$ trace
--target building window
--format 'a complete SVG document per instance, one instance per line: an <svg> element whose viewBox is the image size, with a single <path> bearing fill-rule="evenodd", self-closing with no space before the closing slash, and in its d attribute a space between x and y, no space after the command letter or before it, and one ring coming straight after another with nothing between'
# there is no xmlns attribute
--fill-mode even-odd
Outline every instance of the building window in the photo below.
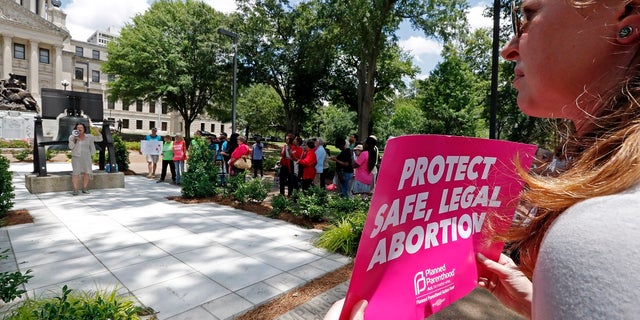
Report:
<svg viewBox="0 0 640 320"><path fill-rule="evenodd" d="M115 75L109 74L107 76L107 80L108 82L112 82L115 81Z"/></svg>
<svg viewBox="0 0 640 320"><path fill-rule="evenodd" d="M167 131L167 122L161 122L161 130L163 131Z"/></svg>
<svg viewBox="0 0 640 320"><path fill-rule="evenodd" d="M76 67L75 70L75 79L78 80L84 80L84 69L79 67Z"/></svg>
<svg viewBox="0 0 640 320"><path fill-rule="evenodd" d="M143 129L143 121L141 120L136 120L136 129Z"/></svg>
<svg viewBox="0 0 640 320"><path fill-rule="evenodd" d="M221 132L225 132L225 128L224 124L221 124Z"/></svg>
<svg viewBox="0 0 640 320"><path fill-rule="evenodd" d="M25 60L26 55L25 54L25 45L16 43L15 45L14 43L14 59L18 59Z"/></svg>
<svg viewBox="0 0 640 320"><path fill-rule="evenodd" d="M167 114L168 112L168 105L166 103L162 103L161 108L162 106L162 111L161 109L162 114Z"/></svg>
<svg viewBox="0 0 640 320"><path fill-rule="evenodd" d="M150 121L149 124L149 128L150 130L154 128L156 128L156 124L155 121Z"/></svg>
<svg viewBox="0 0 640 320"><path fill-rule="evenodd" d="M124 102L123 103L123 110L125 111L129 111L129 104L128 104Z"/></svg>
<svg viewBox="0 0 640 320"><path fill-rule="evenodd" d="M201 131L205 131L205 123L201 123L200 128Z"/></svg>
<svg viewBox="0 0 640 320"><path fill-rule="evenodd" d="M129 119L123 119L122 122L122 127L126 129L130 128L129 127Z"/></svg>
<svg viewBox="0 0 640 320"><path fill-rule="evenodd" d="M101 82L100 81L100 71L96 70L92 70L92 82L97 83Z"/></svg>
<svg viewBox="0 0 640 320"><path fill-rule="evenodd" d="M83 51L84 53L83 47L77 46L76 45L76 50L75 52L76 56L80 56L81 58L83 55Z"/></svg>
<svg viewBox="0 0 640 320"><path fill-rule="evenodd" d="M141 100L137 100L136 103L136 111L138 112L142 112L143 110L143 101Z"/></svg>
<svg viewBox="0 0 640 320"><path fill-rule="evenodd" d="M213 133L215 132L215 124L211 124L210 127L210 132Z"/></svg>
<svg viewBox="0 0 640 320"><path fill-rule="evenodd" d="M92 58L98 60L100 59L100 51L96 50L92 50Z"/></svg>
<svg viewBox="0 0 640 320"><path fill-rule="evenodd" d="M156 110L156 102L154 101L149 101L149 113L155 114Z"/></svg>
<svg viewBox="0 0 640 320"><path fill-rule="evenodd" d="M108 101L107 104L108 109L112 109L111 110L115 109L115 102L111 101Z"/></svg>
<svg viewBox="0 0 640 320"><path fill-rule="evenodd" d="M49 64L50 62L50 53L48 49L39 48L39 62L45 64Z"/></svg>

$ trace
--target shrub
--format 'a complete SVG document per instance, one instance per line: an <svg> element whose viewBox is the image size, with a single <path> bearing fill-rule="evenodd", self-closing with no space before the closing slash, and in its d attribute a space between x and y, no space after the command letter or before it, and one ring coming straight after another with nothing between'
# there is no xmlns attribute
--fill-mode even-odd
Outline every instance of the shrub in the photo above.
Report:
<svg viewBox="0 0 640 320"><path fill-rule="evenodd" d="M273 197L271 201L272 207L272 211L270 215L275 216L279 214L288 210L288 209L292 204L290 200L282 194L278 194Z"/></svg>
<svg viewBox="0 0 640 320"><path fill-rule="evenodd" d="M48 319L52 320L56 319L104 319L119 320L140 319L139 315L144 309L135 305L132 297L126 297L118 296L116 290L106 291L99 291L90 293L78 292L74 292L65 285L62 289L62 295L51 298L39 299L31 299L27 300L11 314L8 319L32 320Z"/></svg>
<svg viewBox="0 0 640 320"><path fill-rule="evenodd" d="M30 149L21 149L21 150L15 153L14 156L18 161L31 161L32 159L32 150Z"/></svg>
<svg viewBox="0 0 640 320"><path fill-rule="evenodd" d="M31 146L29 142L24 140L6 140L0 139L0 148L31 148Z"/></svg>
<svg viewBox="0 0 640 320"><path fill-rule="evenodd" d="M140 150L140 141L123 141L123 142L125 146L126 150Z"/></svg>
<svg viewBox="0 0 640 320"><path fill-rule="evenodd" d="M116 162L120 171L124 171L129 169L130 160L128 151L125 143L122 138L119 134L113 134L114 147L114 151L116 159Z"/></svg>
<svg viewBox="0 0 640 320"><path fill-rule="evenodd" d="M265 156L265 158L263 162L263 167L265 171L270 171L274 168L276 163L280 160L280 156L278 155L275 155L271 156Z"/></svg>
<svg viewBox="0 0 640 320"><path fill-rule="evenodd" d="M9 170L10 166L9 160L3 156L0 156L0 218L3 218L9 210L13 207L14 203L12 200L15 198L14 189L12 182L12 175Z"/></svg>
<svg viewBox="0 0 640 320"><path fill-rule="evenodd" d="M312 187L304 192L295 192L293 196L294 202L295 204L292 209L291 212L296 215L301 215L301 216L316 220L320 220L327 215L327 210L328 194L326 190L316 187Z"/></svg>
<svg viewBox="0 0 640 320"><path fill-rule="evenodd" d="M330 251L342 254L348 256L354 257L357 251L362 232L367 215L367 211L358 211L342 218L336 224L329 227L325 232L321 234L316 243L317 246L324 248Z"/></svg>
<svg viewBox="0 0 640 320"><path fill-rule="evenodd" d="M360 197L355 197L345 198L337 196L333 196L329 198L327 205L328 209L328 214L331 218L335 220L339 220L352 213L356 211L368 210L369 202L364 200Z"/></svg>
<svg viewBox="0 0 640 320"><path fill-rule="evenodd" d="M217 191L217 187L219 183L218 178L219 167L213 163L213 156L211 152L203 139L194 138L189 148L188 171L184 173L182 181L182 196L186 198L200 198L209 197L215 195Z"/></svg>
<svg viewBox="0 0 640 320"><path fill-rule="evenodd" d="M260 179L251 179L250 181L246 182L243 186L247 201L255 203L262 203L266 198L271 187L271 183L269 181Z"/></svg>
<svg viewBox="0 0 640 320"><path fill-rule="evenodd" d="M17 271L15 272L4 272L0 273L0 298L3 302L7 303L19 297L26 292L21 286L26 283L32 276L28 274L32 271L29 269L23 274ZM0 261L8 258L9 249L6 249L0 253Z"/></svg>
<svg viewBox="0 0 640 320"><path fill-rule="evenodd" d="M47 161L51 160L57 153L57 151L49 148L47 148L45 152L45 156Z"/></svg>

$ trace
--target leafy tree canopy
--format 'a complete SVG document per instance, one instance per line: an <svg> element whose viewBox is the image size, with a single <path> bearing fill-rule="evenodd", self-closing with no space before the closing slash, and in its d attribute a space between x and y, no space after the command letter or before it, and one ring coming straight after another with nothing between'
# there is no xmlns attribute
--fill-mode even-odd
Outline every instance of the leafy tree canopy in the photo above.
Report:
<svg viewBox="0 0 640 320"><path fill-rule="evenodd" d="M231 77L226 69L219 67L224 63L220 48L221 38L216 29L225 21L226 17L203 2L192 0L179 1L167 0L159 0L154 2L146 12L133 18L132 23L127 25L122 29L120 37L109 43L107 47L109 58L103 65L103 71L114 76L115 80L109 83L109 97L112 101L120 99L125 103L138 99L162 99L171 109L179 112L185 123L185 136L189 138L191 122L203 112L205 107L215 103L217 96L229 95L227 90Z"/></svg>

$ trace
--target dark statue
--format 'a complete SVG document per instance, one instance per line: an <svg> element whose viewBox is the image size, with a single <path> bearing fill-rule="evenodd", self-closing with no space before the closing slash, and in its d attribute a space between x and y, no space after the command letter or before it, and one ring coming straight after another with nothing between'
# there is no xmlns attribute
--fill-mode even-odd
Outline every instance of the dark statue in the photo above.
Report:
<svg viewBox="0 0 640 320"><path fill-rule="evenodd" d="M4 79L0 80L0 110L33 111L39 113L40 111L38 104L31 94L31 93L26 90L26 85L17 79L11 72L9 75L9 79Z"/></svg>

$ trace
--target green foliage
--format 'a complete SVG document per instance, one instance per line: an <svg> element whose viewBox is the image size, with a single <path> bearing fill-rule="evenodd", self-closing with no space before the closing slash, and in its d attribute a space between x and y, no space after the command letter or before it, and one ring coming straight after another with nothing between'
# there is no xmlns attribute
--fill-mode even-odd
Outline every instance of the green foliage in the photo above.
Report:
<svg viewBox="0 0 640 320"><path fill-rule="evenodd" d="M321 234L316 243L317 246L324 248L330 251L353 257L356 255L357 250L367 216L366 211L358 211L342 218L335 224L329 227L326 231Z"/></svg>
<svg viewBox="0 0 640 320"><path fill-rule="evenodd" d="M294 205L291 211L294 214L309 218L315 220L322 220L328 213L326 205L329 197L327 190L316 187L312 187L304 192L303 191L295 192L293 196Z"/></svg>
<svg viewBox="0 0 640 320"><path fill-rule="evenodd" d="M202 114L205 108L216 102L223 104L228 97L229 81L232 77L230 68L226 68L230 61L230 55L225 55L223 50L231 51L230 39L217 33L217 29L225 24L227 17L204 2L192 0L181 1L159 0L152 3L149 9L142 14L135 16L131 22L123 27L118 38L108 44L107 49L109 59L102 66L102 71L115 76L115 80L109 83L109 99L113 101L120 99L126 103L138 99L156 99L161 97L172 111L177 111L182 115L184 123L185 139L189 141L191 124L196 117Z"/></svg>
<svg viewBox="0 0 640 320"><path fill-rule="evenodd" d="M49 148L47 148L45 152L45 153L46 160L51 160L57 153L57 151Z"/></svg>
<svg viewBox="0 0 640 320"><path fill-rule="evenodd" d="M292 203L286 196L279 194L278 194L273 197L271 201L272 209L271 216L275 216L288 210L288 209L292 204Z"/></svg>
<svg viewBox="0 0 640 320"><path fill-rule="evenodd" d="M255 84L247 88L241 88L238 98L237 107L237 124L239 129L262 134L263 136L276 134L278 132L273 130L273 123L283 123L285 118L281 100L276 91L271 87L265 84ZM223 107L228 109L226 105Z"/></svg>
<svg viewBox="0 0 640 320"><path fill-rule="evenodd" d="M246 175L248 171L246 171L230 178L227 186L228 192L235 200L241 203L251 202L252 203L262 203L267 196L272 185L269 181L260 179L250 179L246 182Z"/></svg>
<svg viewBox="0 0 640 320"><path fill-rule="evenodd" d="M0 218L3 218L9 210L13 207L14 203L12 200L15 198L14 189L12 181L12 174L9 170L10 166L9 160L3 156L0 156Z"/></svg>
<svg viewBox="0 0 640 320"><path fill-rule="evenodd" d="M139 315L143 309L134 305L134 300L129 297L124 297L117 295L117 290L91 292L93 293L75 292L65 285L62 289L62 294L51 298L27 300L10 315L7 319L12 320L36 320L91 319L130 320L140 319Z"/></svg>
<svg viewBox="0 0 640 320"><path fill-rule="evenodd" d="M31 146L29 142L24 140L8 140L0 139L0 148L31 148Z"/></svg>
<svg viewBox="0 0 640 320"><path fill-rule="evenodd" d="M182 196L186 198L203 198L212 196L217 193L217 187L219 183L218 177L219 167L214 164L212 152L208 148L208 146L203 138L196 137L191 140L191 144L189 148L189 166L182 179Z"/></svg>
<svg viewBox="0 0 640 320"><path fill-rule="evenodd" d="M263 167L265 171L270 171L274 168L276 163L281 160L279 155L265 155L265 157L263 161Z"/></svg>
<svg viewBox="0 0 640 320"><path fill-rule="evenodd" d="M123 141L122 137L118 134L114 134L113 137L114 146L114 150L116 161L119 171L124 171L129 169L130 162L128 149L127 147L127 143ZM139 141L138 144L139 146Z"/></svg>
<svg viewBox="0 0 640 320"><path fill-rule="evenodd" d="M323 92L328 88L327 81L333 60L336 54L335 43L330 42L328 33L323 30L328 20L320 17L317 8L318 2L291 4L287 1L258 1L243 0L238 2L239 12L236 22L235 28L240 30L239 52L245 53L243 59L248 69L245 71L254 81L271 86L279 98L279 117L277 122L269 124L282 131L300 133L306 126L302 125L316 108L322 98ZM270 99L269 104L274 103Z"/></svg>
<svg viewBox="0 0 640 320"><path fill-rule="evenodd" d="M350 135L356 132L356 120L357 116L355 111L351 111L345 106L340 107L332 105L319 108L318 113L314 115L313 121L319 124L320 130L320 136L324 138L326 144L333 145L337 138L343 138L345 139Z"/></svg>
<svg viewBox="0 0 640 320"><path fill-rule="evenodd" d="M18 271L14 272L0 272L0 298L3 302L7 303L19 297L27 291L21 288L23 284L28 283L26 282L34 276L28 275L32 272L29 268L24 274ZM8 258L9 249L6 249L0 253L0 260L4 260Z"/></svg>
<svg viewBox="0 0 640 320"><path fill-rule="evenodd" d="M337 196L331 196L327 204L329 216L333 218L334 222L343 219L348 216L357 211L367 211L369 207L369 201L365 201L360 197L355 197L345 198Z"/></svg>
<svg viewBox="0 0 640 320"><path fill-rule="evenodd" d="M126 150L136 150L136 151L140 150L140 141L126 141L124 142Z"/></svg>
<svg viewBox="0 0 640 320"><path fill-rule="evenodd" d="M32 159L32 154L33 150L31 149L22 149L14 153L14 157L19 161L31 161Z"/></svg>
<svg viewBox="0 0 640 320"><path fill-rule="evenodd" d="M243 191L244 199L236 199L242 202L246 201L254 203L262 203L266 198L271 187L272 186L270 181L256 178L257 179L251 179L247 182L244 183L242 187Z"/></svg>

